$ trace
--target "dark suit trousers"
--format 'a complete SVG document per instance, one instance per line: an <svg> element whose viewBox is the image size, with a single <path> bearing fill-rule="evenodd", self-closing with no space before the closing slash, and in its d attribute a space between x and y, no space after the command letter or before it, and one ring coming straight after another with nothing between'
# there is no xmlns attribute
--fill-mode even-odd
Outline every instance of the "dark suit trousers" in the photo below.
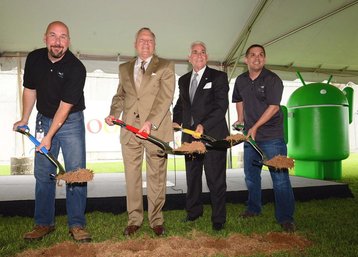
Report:
<svg viewBox="0 0 358 257"><path fill-rule="evenodd" d="M211 204L212 208L212 214L211 219L213 223L225 223L226 221L226 167L226 151L209 150L206 154L202 155L185 156L186 166L187 192L186 197L186 209L188 216L194 218L203 215L203 204L201 200L202 186L202 172L204 168L207 184L210 191Z"/></svg>

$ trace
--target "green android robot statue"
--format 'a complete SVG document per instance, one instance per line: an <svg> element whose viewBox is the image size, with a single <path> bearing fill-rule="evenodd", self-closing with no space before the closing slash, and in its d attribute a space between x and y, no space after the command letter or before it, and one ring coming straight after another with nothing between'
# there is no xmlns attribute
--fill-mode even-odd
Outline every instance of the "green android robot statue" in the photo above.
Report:
<svg viewBox="0 0 358 257"><path fill-rule="evenodd" d="M287 113L288 129L288 156L295 160L295 175L311 178L334 180L341 179L342 173L342 168L341 161L349 156L349 139L348 124L352 122L353 88L347 87L342 91L336 87L328 83L317 83L305 84L300 74L298 74L303 84L303 86L294 91L290 97L287 104L288 114Z"/></svg>

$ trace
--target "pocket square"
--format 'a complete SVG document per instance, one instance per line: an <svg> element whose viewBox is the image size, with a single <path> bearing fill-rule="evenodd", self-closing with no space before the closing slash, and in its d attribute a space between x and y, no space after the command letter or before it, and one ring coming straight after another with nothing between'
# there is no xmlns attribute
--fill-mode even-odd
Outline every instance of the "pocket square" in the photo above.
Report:
<svg viewBox="0 0 358 257"><path fill-rule="evenodd" d="M153 72L151 75L152 76L156 76L156 73Z"/></svg>
<svg viewBox="0 0 358 257"><path fill-rule="evenodd" d="M210 89L212 86L212 82L210 82L206 84L203 88L204 89Z"/></svg>

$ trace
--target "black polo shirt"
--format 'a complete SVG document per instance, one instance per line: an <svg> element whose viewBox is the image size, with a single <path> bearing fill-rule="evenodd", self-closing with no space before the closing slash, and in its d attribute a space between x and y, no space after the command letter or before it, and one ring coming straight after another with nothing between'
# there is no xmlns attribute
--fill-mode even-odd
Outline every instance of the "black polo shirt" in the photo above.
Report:
<svg viewBox="0 0 358 257"><path fill-rule="evenodd" d="M245 129L250 129L262 115L268 107L270 105L280 105L283 91L283 84L281 79L276 74L269 70L263 68L259 76L253 81L249 76L249 72L245 72L236 78L232 99L232 103L243 102L244 108L244 117ZM279 111L268 121L259 128L257 132L256 139L258 141L274 139L279 138L283 138L283 114L280 108Z"/></svg>
<svg viewBox="0 0 358 257"><path fill-rule="evenodd" d="M33 51L27 56L24 73L23 86L30 89L35 89L37 94L37 100L36 107L38 111L46 117L53 118L58 108L61 101L74 105L72 106L71 113L84 110L85 106L84 94L83 89L85 84L86 74L86 70L81 61L77 58L68 50L60 61L53 63L49 60L47 48L42 48Z"/></svg>

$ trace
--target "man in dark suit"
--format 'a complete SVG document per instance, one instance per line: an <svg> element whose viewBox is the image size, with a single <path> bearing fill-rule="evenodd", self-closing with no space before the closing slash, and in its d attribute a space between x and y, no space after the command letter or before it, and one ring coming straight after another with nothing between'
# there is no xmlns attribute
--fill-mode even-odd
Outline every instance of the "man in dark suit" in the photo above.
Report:
<svg viewBox="0 0 358 257"><path fill-rule="evenodd" d="M135 48L138 56L129 62L119 65L120 83L117 92L113 97L109 116L104 119L108 125L113 125L113 119L122 116L122 120L126 123L140 128L139 132L145 132L168 142L173 140L171 114L169 109L173 99L175 83L174 63L167 60L160 58L154 54L156 42L154 33L148 28L142 28L136 33ZM124 231L124 235L131 236L141 227L143 220L143 209L142 166L144 151L145 149L147 168L146 172L147 178L148 217L150 226L156 235L164 235L164 221L162 210L165 202L166 190L167 156L158 156L159 147L146 140L140 138L129 131L122 129L120 138L125 170L127 197L128 224Z"/></svg>
<svg viewBox="0 0 358 257"><path fill-rule="evenodd" d="M206 50L206 46L203 42L198 41L191 43L191 50L188 61L192 64L193 70L179 78L179 97L174 109L173 126L181 125L184 128L189 128L202 134L204 133L218 139L222 139L229 135L228 129L225 117L228 107L228 94L229 88L227 74L223 72L211 68L206 65L208 58ZM212 216L211 218L214 231L223 229L226 221L226 209L225 205L226 199L226 150L215 150L213 149L204 154L190 155L185 156L187 185L186 204L187 215L184 222L193 221L203 215L203 205L200 196L202 192L202 171L204 166L207 183L210 193L212 208ZM196 139L190 135L182 134L182 142L191 142Z"/></svg>

